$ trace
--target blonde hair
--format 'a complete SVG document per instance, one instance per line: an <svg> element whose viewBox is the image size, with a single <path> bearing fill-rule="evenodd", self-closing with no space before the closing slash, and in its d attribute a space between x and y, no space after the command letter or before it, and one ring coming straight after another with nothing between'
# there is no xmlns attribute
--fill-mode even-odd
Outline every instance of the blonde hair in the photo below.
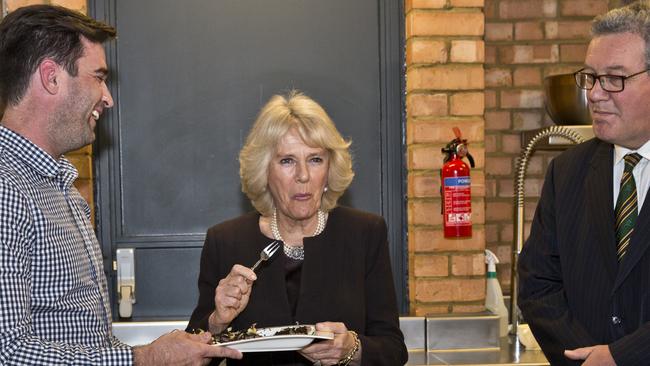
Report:
<svg viewBox="0 0 650 366"><path fill-rule="evenodd" d="M330 118L322 107L312 99L295 90L286 95L274 95L261 110L253 126L239 155L240 169L240 178L243 192L247 195L254 207L264 216L272 215L274 208L273 199L268 189L268 175L269 165L280 140L290 129L294 128L306 144L312 147L327 149L329 155L328 188L321 199L321 210L328 211L335 207L339 198L349 186L354 176L349 148L351 141L346 141L341 135Z"/></svg>

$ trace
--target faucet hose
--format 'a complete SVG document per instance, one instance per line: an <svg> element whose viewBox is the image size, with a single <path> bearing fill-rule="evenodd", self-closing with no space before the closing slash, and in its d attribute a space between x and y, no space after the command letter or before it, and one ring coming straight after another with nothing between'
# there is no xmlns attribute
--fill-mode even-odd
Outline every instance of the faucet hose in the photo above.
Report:
<svg viewBox="0 0 650 366"><path fill-rule="evenodd" d="M533 136L523 150L518 160L515 184L515 242L513 246L511 265L511 293L510 321L511 325L510 334L517 335L517 327L521 320L519 309L517 304L518 288L518 275L517 270L518 258L524 244L524 189L526 172L530 157L535 147L542 139L554 136L564 137L576 144L581 143L585 141L583 137L575 131L565 127L556 125L543 129Z"/></svg>

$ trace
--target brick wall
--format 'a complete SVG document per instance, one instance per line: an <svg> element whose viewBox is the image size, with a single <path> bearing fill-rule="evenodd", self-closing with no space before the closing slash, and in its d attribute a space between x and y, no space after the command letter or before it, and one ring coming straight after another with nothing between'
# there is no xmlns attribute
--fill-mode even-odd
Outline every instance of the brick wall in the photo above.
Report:
<svg viewBox="0 0 650 366"><path fill-rule="evenodd" d="M467 1L438 0L405 0L406 20L408 185L409 245L409 278L411 313L419 315L423 314L482 310L484 272L482 250L485 246L495 252L502 262L497 268L504 291L509 292L514 208L514 174L521 149L521 132L553 125L544 109L543 79L549 75L573 72L581 67L588 44L590 25L594 16L630 2L625 0L503 0ZM440 147L452 138L450 126L459 126L469 139L472 153L479 157L477 167L473 172L474 237L466 240L447 240L442 237L441 226L438 170L441 164ZM533 155L527 170L526 191L526 236L540 195L547 164L558 152L537 150ZM464 56L459 57L461 43ZM485 96L482 103L475 99Z"/></svg>
<svg viewBox="0 0 650 366"><path fill-rule="evenodd" d="M516 160L521 150L521 131L532 130L553 124L544 109L543 96L543 80L545 76L572 72L580 68L583 63L588 43L591 20L596 15L606 12L610 5L607 0L486 0L485 9L486 26L485 33L486 50L485 67L486 98L485 102L486 202L485 226L487 247L497 254L502 263L498 268L499 276L505 291L509 293L510 279L511 247L513 240L513 208L514 175ZM526 238L543 183L546 166L558 152L537 151L533 155L527 171L525 208Z"/></svg>
<svg viewBox="0 0 650 366"><path fill-rule="evenodd" d="M483 251L485 247L484 208L485 183L484 134L484 58L485 54L483 0L405 0L406 26L407 99L408 211L409 294L412 314L419 315L438 313L483 311L485 292L485 269ZM452 130L454 126L459 127L470 142L470 150L476 161L476 167L472 172L473 238L459 240L443 239L442 218L440 213L439 174L443 157L440 150L454 137Z"/></svg>
<svg viewBox="0 0 650 366"><path fill-rule="evenodd" d="M79 172L79 177L74 183L81 194L87 201L93 211L91 218L94 222L94 202L92 164L92 149L90 145L83 148L65 155L75 166ZM5 7L3 10L7 13L20 7L28 5L41 4L50 4L59 5L85 13L87 12L87 4L85 0L4 0Z"/></svg>

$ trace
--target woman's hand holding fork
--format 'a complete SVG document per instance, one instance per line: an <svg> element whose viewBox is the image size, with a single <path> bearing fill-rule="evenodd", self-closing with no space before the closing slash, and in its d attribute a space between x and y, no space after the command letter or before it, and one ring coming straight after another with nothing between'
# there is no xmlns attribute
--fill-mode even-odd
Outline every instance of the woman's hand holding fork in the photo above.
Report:
<svg viewBox="0 0 650 366"><path fill-rule="evenodd" d="M215 292L215 311L211 314L209 319L210 331L214 334L218 334L228 327L234 318L246 308L250 297L253 283L257 278L255 274L251 269L241 265L236 264L232 268L229 274L224 278L220 280Z"/></svg>

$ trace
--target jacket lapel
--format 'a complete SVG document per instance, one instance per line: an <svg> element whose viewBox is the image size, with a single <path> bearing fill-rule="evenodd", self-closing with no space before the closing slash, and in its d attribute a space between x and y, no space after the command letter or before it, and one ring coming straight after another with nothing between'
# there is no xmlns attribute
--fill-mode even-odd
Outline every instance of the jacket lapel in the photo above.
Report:
<svg viewBox="0 0 650 366"><path fill-rule="evenodd" d="M599 252L610 279L616 278L617 268L615 237L615 233L614 229L615 223L613 201L612 195L613 189L612 183L613 177L613 148L611 144L601 142L597 148L591 162L591 168L587 174L585 187L586 209L588 228L592 234L587 233L586 237L594 244Z"/></svg>

